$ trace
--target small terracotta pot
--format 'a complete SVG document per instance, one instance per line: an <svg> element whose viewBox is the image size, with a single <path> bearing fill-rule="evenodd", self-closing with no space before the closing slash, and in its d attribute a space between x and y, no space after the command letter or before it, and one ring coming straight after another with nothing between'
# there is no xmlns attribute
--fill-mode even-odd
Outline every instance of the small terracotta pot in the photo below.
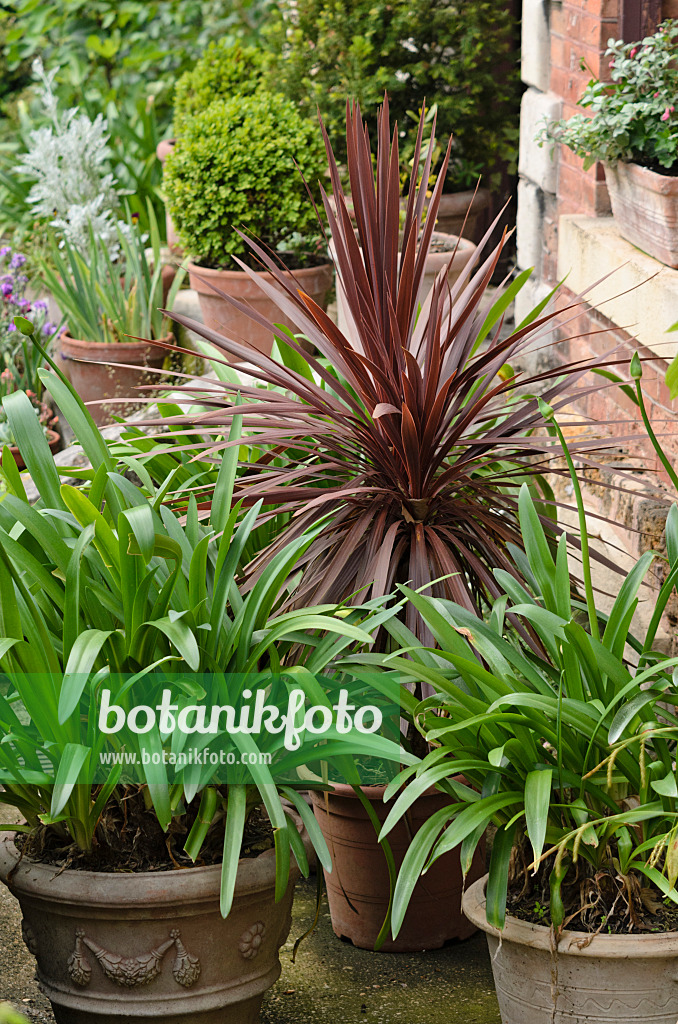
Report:
<svg viewBox="0 0 678 1024"><path fill-rule="evenodd" d="M447 247L446 251L430 251L426 259L425 268L419 292L418 301L422 305L430 291L439 272L452 260L447 279L451 288L477 250L477 246L467 239L434 230L432 238ZM344 289L338 274L336 287L337 299L337 326L347 337L355 338L357 334L353 317L349 309ZM330 254L334 257L335 249L330 241Z"/></svg>
<svg viewBox="0 0 678 1024"><path fill-rule="evenodd" d="M168 247L178 256L183 255L183 248L180 242L179 237L170 214L166 207L166 234ZM168 155L173 149L176 143L176 139L171 139L160 142L156 149L156 155L164 169L164 165Z"/></svg>
<svg viewBox="0 0 678 1024"><path fill-rule="evenodd" d="M459 235L478 243L489 225L489 219L491 203L491 193L486 189L480 188L477 192L470 190L451 193L444 193L441 197L436 225L436 230L448 234Z"/></svg>
<svg viewBox="0 0 678 1024"><path fill-rule="evenodd" d="M47 429L46 436L50 450L54 454L59 450L61 443L61 437L59 433L51 429ZM18 447L14 446L10 446L10 451L13 456L18 469L22 470L27 467Z"/></svg>
<svg viewBox="0 0 678 1024"><path fill-rule="evenodd" d="M60 341L60 356L66 362L65 370L77 392L85 403L96 402L105 399L129 399L128 403L115 402L99 404L90 406L90 412L98 426L112 421L112 416L123 416L140 407L139 399L150 392L142 386L157 383L157 374L147 372L147 368L160 369L167 355L165 350L144 341L117 343L92 342L76 339L64 332ZM172 333L159 340L166 344L174 343ZM125 366L112 366L113 363L129 364Z"/></svg>
<svg viewBox="0 0 678 1024"><path fill-rule="evenodd" d="M486 932L502 1024L577 1024L585 1022L602 1024L675 1024L678 1017L678 987L677 983L678 932L632 935L609 935L601 933L593 937L582 932L564 930L556 951L552 947L550 928L509 917L502 932L490 926L486 919L485 876L467 889L463 898L463 911L475 926Z"/></svg>
<svg viewBox="0 0 678 1024"><path fill-rule="evenodd" d="M374 828L363 807L350 786L336 783L331 793L310 791L314 812L332 855L333 871L325 874L333 930L338 936L348 939L360 948L372 950L387 913L389 898L389 877L383 850L378 844ZM461 913L463 881L458 852L453 851L442 856L416 885L398 939L389 938L380 949L384 952L413 952L439 948L449 940L468 938L476 930ZM439 792L431 791L418 799L411 808L410 825L412 836L438 810L449 803L449 798ZM403 819L387 837L399 869L411 840L407 823ZM384 821L392 805L383 801L384 786L360 787L370 801L380 821ZM480 843L467 881L473 881L484 872L484 844Z"/></svg>
<svg viewBox="0 0 678 1024"><path fill-rule="evenodd" d="M620 162L613 168L605 164L605 173L614 219L623 237L654 258L674 269L678 269L678 175L661 174L636 164Z"/></svg>
<svg viewBox="0 0 678 1024"><path fill-rule="evenodd" d="M296 326L283 314L275 302L243 271L217 270L188 263L190 285L198 294L205 324L236 341L247 343L257 350L270 354L274 338L270 332L233 306L213 290L212 284L227 294L247 303L261 315L276 323L283 323L295 330ZM286 272L287 276L325 310L327 295L332 283L333 266L328 264ZM272 284L276 283L272 274L257 271L257 278Z"/></svg>
<svg viewBox="0 0 678 1024"><path fill-rule="evenodd" d="M275 902L275 854L272 849L254 858L240 859L232 911L225 920L219 913L220 865L182 870L147 872L101 873L68 869L60 872L50 865L20 859L11 835L0 838L0 877L19 900L23 916L22 934L29 951L36 957L38 984L51 1003L57 1024L256 1024L264 994L280 975L279 949L289 935L294 885L299 873L293 861L289 888L280 902ZM308 835L301 833L308 848Z"/></svg>

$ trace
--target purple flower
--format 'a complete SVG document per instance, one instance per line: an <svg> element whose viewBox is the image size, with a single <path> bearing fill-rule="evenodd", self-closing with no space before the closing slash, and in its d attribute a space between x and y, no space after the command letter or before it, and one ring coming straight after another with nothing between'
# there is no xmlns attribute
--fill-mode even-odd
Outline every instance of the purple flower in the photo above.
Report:
<svg viewBox="0 0 678 1024"><path fill-rule="evenodd" d="M50 335L54 334L57 326L49 321L46 321L42 328L43 334Z"/></svg>
<svg viewBox="0 0 678 1024"><path fill-rule="evenodd" d="M3 295L8 299L11 295L13 290L13 286L11 281L4 281L0 287Z"/></svg>
<svg viewBox="0 0 678 1024"><path fill-rule="evenodd" d="M27 258L24 254L19 253L15 253L12 257L10 261L10 269L18 269L23 266L26 262Z"/></svg>
<svg viewBox="0 0 678 1024"><path fill-rule="evenodd" d="M26 298L22 298L18 303L19 307L25 312L29 311L31 307L30 301Z"/></svg>
<svg viewBox="0 0 678 1024"><path fill-rule="evenodd" d="M8 332L17 330L16 329L16 325L12 322L10 322L7 326L7 330Z"/></svg>
<svg viewBox="0 0 678 1024"><path fill-rule="evenodd" d="M33 303L33 308L35 312L46 312L48 308L47 302L43 300L36 300L34 304Z"/></svg>
<svg viewBox="0 0 678 1024"><path fill-rule="evenodd" d="M8 246L3 246L0 250L0 259L4 259L7 255L11 253L12 249Z"/></svg>

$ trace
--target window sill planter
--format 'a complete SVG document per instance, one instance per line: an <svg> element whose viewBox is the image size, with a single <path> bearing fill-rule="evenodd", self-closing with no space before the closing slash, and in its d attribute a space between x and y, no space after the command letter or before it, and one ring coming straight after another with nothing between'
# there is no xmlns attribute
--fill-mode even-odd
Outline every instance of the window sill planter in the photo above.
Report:
<svg viewBox="0 0 678 1024"><path fill-rule="evenodd" d="M22 934L27 947L36 958L38 983L52 1005L57 1024L257 1024L264 994L280 975L279 949L289 935L294 885L299 872L293 862L287 893L275 904L275 852L271 849L254 858L240 859L232 912L223 920L219 910L221 865L155 872L105 873L67 869L59 873L53 866L20 859L11 834L0 839L0 876L20 902L23 917ZM308 849L308 836L301 833Z"/></svg>
<svg viewBox="0 0 678 1024"><path fill-rule="evenodd" d="M269 321L285 324L296 330L294 326L275 303L245 271L213 269L188 263L190 287L198 293L201 309L206 327L224 334L236 341L246 343L259 351L270 355L274 338L269 330L239 310L217 292L214 288L252 307L255 312ZM320 265L285 272L290 280L325 310L327 306L327 295L332 284L333 268L329 262ZM277 287L277 283L273 275L266 271L257 271L256 278Z"/></svg>
<svg viewBox="0 0 678 1024"><path fill-rule="evenodd" d="M325 876L333 930L340 937L347 938L357 947L372 950L387 913L389 901L389 876L384 852L378 843L373 825L350 785L334 783L333 792L310 791L315 815L332 855L333 870ZM441 856L415 887L402 927L395 941L389 935L380 952L415 952L442 947L449 940L467 938L475 932L476 926L468 922L461 913L462 875L458 850ZM410 815L412 834L416 833L429 817L450 800L442 794L434 791L423 795L413 804ZM389 835L388 839L399 869L410 841L407 823L403 818ZM384 786L364 786L361 790L370 801L380 821L384 821L392 805L383 803ZM468 878L474 880L484 871L484 844L480 843Z"/></svg>
<svg viewBox="0 0 678 1024"><path fill-rule="evenodd" d="M605 166L606 181L610 197L613 215L623 237L654 258L672 268L678 269L678 175L660 174L637 164L619 162L615 167Z"/></svg>
<svg viewBox="0 0 678 1024"><path fill-rule="evenodd" d="M463 910L470 922L486 932L502 1024L572 1024L592 1020L599 1024L675 1024L678 1013L678 988L676 966L678 954L678 932L636 935L595 935L588 945L583 944L590 936L582 932L564 930L556 952L552 950L550 928L509 917L501 933L486 922L485 876L473 884L463 895Z"/></svg>

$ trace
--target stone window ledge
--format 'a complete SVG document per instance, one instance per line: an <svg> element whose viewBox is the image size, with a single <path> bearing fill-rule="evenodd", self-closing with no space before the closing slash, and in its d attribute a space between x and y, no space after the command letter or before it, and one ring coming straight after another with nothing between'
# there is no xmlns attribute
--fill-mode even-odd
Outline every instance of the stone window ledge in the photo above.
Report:
<svg viewBox="0 0 678 1024"><path fill-rule="evenodd" d="M576 294L586 293L583 297L592 308L637 339L639 343L666 361L670 361L678 352L678 332L667 333L667 329L678 320L678 271L667 267L638 249L620 235L612 217L595 218L581 215L566 215L559 218L558 239L558 279L567 276L566 287ZM590 288L606 274L612 274L603 283Z"/></svg>

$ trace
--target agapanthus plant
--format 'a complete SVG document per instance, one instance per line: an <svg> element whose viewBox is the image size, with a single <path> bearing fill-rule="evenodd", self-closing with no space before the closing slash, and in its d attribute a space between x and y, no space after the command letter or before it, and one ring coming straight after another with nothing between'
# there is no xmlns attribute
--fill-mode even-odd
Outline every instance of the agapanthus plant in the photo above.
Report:
<svg viewBox="0 0 678 1024"><path fill-rule="evenodd" d="M420 124L404 220L401 224L397 133L390 139L387 102L378 122L378 151L375 175L367 129L356 106L347 109L347 160L352 216L327 134L323 129L334 199L321 192L333 242L337 274L356 330L345 336L322 309L282 275L273 255L248 238L249 247L277 282L272 285L237 259L237 264L259 284L318 351L312 356L291 336L280 342L280 361L175 314L173 318L200 334L232 360L243 360L255 384L224 384L221 400L197 381L188 390L192 401L202 400L209 410L190 421L201 439L220 432L233 417L240 417L252 443L263 446L265 454L238 479L237 495L247 503L264 500L264 516L281 511L292 513L291 522L250 567L253 580L283 544L323 516L326 524L304 556L304 577L298 594L310 603L355 596L356 602L389 593L398 582L410 581L415 589L433 584L432 592L475 610L498 593L493 569L520 576L507 546L522 546L517 517L517 491L526 479L539 500L549 500L551 494L541 474L552 453L548 436L535 432L542 421L534 395L540 393L558 410L569 404L585 372L598 363L573 364L523 377L510 368L552 318L539 313L504 338L503 315L524 275L491 301L486 294L505 240L485 256L481 247L450 289L445 267L420 310L418 298L449 158L449 146L429 201L426 196L435 132L422 162L423 116ZM428 634L413 605L408 610L411 626L421 637ZM273 333L281 332L243 303L230 300ZM583 460L595 443L580 437L572 448ZM546 528L553 537L558 528L545 516Z"/></svg>

